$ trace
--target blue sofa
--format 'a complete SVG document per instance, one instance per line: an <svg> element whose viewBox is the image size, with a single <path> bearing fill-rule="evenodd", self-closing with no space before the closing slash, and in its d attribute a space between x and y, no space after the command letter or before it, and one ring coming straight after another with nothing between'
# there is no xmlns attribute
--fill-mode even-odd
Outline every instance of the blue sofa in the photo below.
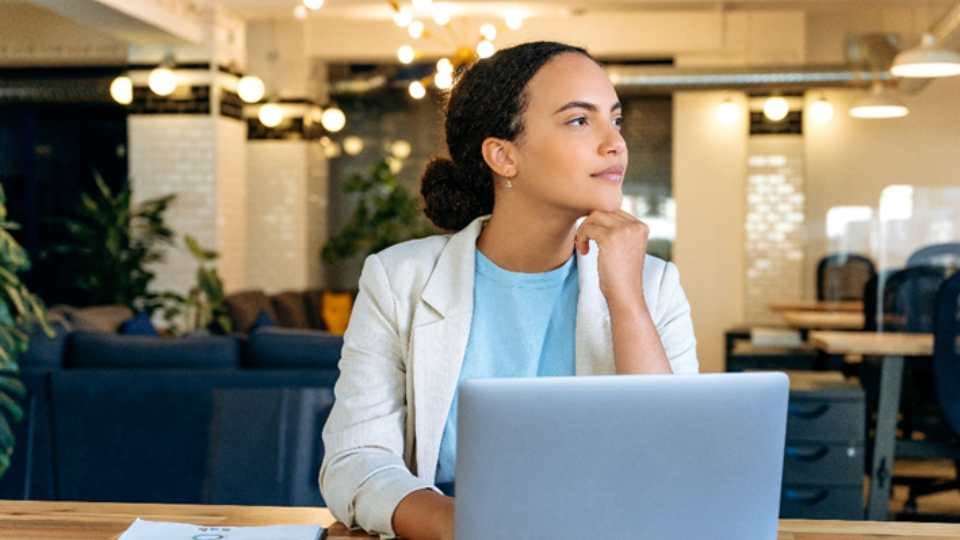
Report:
<svg viewBox="0 0 960 540"><path fill-rule="evenodd" d="M315 480L323 450L320 431L332 404L342 338L315 331L299 331L269 327L244 335L174 338L131 336L96 332L67 332L59 326L54 340L36 334L21 362L23 380L28 391L24 419L16 427L17 445L9 471L0 480L0 498L171 503L237 503L237 493L246 493L246 504L323 504ZM313 402L310 411L290 403ZM311 479L302 478L307 470Z"/></svg>

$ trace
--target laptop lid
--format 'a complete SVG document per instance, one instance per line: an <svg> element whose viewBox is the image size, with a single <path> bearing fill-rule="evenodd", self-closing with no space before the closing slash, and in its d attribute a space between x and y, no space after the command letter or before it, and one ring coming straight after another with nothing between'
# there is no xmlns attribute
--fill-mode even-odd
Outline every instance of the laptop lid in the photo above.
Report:
<svg viewBox="0 0 960 540"><path fill-rule="evenodd" d="M568 538L687 540L706 537L715 540L776 540L777 532L789 384L783 373L754 373L750 374L607 376L541 378L475 379L462 382L459 393L455 520L457 540Z"/></svg>

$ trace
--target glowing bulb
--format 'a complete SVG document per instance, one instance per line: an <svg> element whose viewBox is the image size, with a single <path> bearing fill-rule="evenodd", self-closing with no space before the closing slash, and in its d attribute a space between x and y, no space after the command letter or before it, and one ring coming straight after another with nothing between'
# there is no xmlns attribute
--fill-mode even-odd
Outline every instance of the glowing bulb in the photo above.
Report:
<svg viewBox="0 0 960 540"><path fill-rule="evenodd" d="M506 26L514 31L519 30L522 26L524 19L523 14L517 11L511 11L506 13L505 18L504 16Z"/></svg>
<svg viewBox="0 0 960 540"><path fill-rule="evenodd" d="M404 45L398 48L397 53L398 60L403 64L409 64L414 61L415 55L415 51L410 45Z"/></svg>
<svg viewBox="0 0 960 540"><path fill-rule="evenodd" d="M480 33L486 40L491 41L495 39L497 34L496 28L493 24L487 23L480 26Z"/></svg>
<svg viewBox="0 0 960 540"><path fill-rule="evenodd" d="M450 89L453 85L453 77L451 72L442 71L438 71L434 77L434 84L437 88L441 90L445 90Z"/></svg>
<svg viewBox="0 0 960 540"><path fill-rule="evenodd" d="M409 36L414 39L419 39L423 35L424 29L424 23L418 20L413 20L408 26L407 28Z"/></svg>
<svg viewBox="0 0 960 540"><path fill-rule="evenodd" d="M323 7L324 4L324 0L303 0L303 5L312 10L317 10Z"/></svg>
<svg viewBox="0 0 960 540"><path fill-rule="evenodd" d="M491 57L496 52L496 48L494 44L488 40L480 41L476 47L476 51L479 57L483 59Z"/></svg>
<svg viewBox="0 0 960 540"><path fill-rule="evenodd" d="M452 62L447 58L442 58L437 62L436 67L437 71L441 73L452 73L454 68Z"/></svg>
<svg viewBox="0 0 960 540"><path fill-rule="evenodd" d="M778 96L774 96L769 98L764 102L763 109L764 116L771 121L777 122L782 120L789 114L789 103L782 97Z"/></svg>
<svg viewBox="0 0 960 540"><path fill-rule="evenodd" d="M423 84L419 81L415 81L409 84L408 91L411 97L418 100L423 98L426 94L426 90Z"/></svg>
<svg viewBox="0 0 960 540"><path fill-rule="evenodd" d="M264 83L259 77L251 75L246 75L239 80L237 88L239 95L244 102L251 103L255 103L262 99L265 93L265 87Z"/></svg>
<svg viewBox="0 0 960 540"><path fill-rule="evenodd" d="M297 5L294 9L294 15L296 19L301 20L305 19L308 14L307 8L303 5Z"/></svg>
<svg viewBox="0 0 960 540"><path fill-rule="evenodd" d="M445 26L450 22L451 18L449 11L444 7L438 5L433 7L432 13L432 17L435 23L440 26Z"/></svg>
<svg viewBox="0 0 960 540"><path fill-rule="evenodd" d="M279 105L272 103L268 103L262 106L261 106L258 112L258 117L261 123L268 128L272 128L277 126L284 120L284 114Z"/></svg>
<svg viewBox="0 0 960 540"><path fill-rule="evenodd" d="M716 118L721 122L725 124L733 124L740 118L741 112L740 106L731 99L729 97L716 106L715 113Z"/></svg>
<svg viewBox="0 0 960 540"><path fill-rule="evenodd" d="M164 67L158 67L151 71L148 80L148 87L156 94L162 96L167 96L173 93L177 87L177 78L171 69Z"/></svg>
<svg viewBox="0 0 960 540"><path fill-rule="evenodd" d="M393 174L398 174L402 169L403 164L402 160L398 159L394 157L388 157L387 161L389 169Z"/></svg>
<svg viewBox="0 0 960 540"><path fill-rule="evenodd" d="M343 111L336 107L332 107L323 111L321 118L321 123L326 130L332 133L340 131L346 125L346 117Z"/></svg>
<svg viewBox="0 0 960 540"><path fill-rule="evenodd" d="M405 140L401 139L393 142L390 147L390 152L395 158L402 159L408 158L412 152L411 144Z"/></svg>
<svg viewBox="0 0 960 540"><path fill-rule="evenodd" d="M811 119L817 123L823 124L831 121L833 117L834 111L833 105L824 97L820 97L810 105L809 110Z"/></svg>
<svg viewBox="0 0 960 540"><path fill-rule="evenodd" d="M340 144L334 141L324 146L324 154L326 158L330 159L338 157L341 155L341 149Z"/></svg>
<svg viewBox="0 0 960 540"><path fill-rule="evenodd" d="M119 76L112 81L110 87L110 96L118 103L124 105L129 105L133 99L133 87L132 80L127 76Z"/></svg>
<svg viewBox="0 0 960 540"><path fill-rule="evenodd" d="M345 153L351 156L355 156L362 152L364 145L363 141L360 137L353 135L346 137L343 141L343 149Z"/></svg>
<svg viewBox="0 0 960 540"><path fill-rule="evenodd" d="M413 20L413 14L408 7L401 7L394 15L394 21L397 26L404 28L408 26Z"/></svg>

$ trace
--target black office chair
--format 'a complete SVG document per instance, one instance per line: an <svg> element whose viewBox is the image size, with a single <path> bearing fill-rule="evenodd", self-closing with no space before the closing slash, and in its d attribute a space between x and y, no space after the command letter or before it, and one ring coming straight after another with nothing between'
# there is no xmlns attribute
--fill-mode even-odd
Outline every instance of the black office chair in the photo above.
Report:
<svg viewBox="0 0 960 540"><path fill-rule="evenodd" d="M960 242L951 242L926 246L916 251L910 255L907 261L907 266L935 266L947 269L947 274L954 273L952 272L960 268Z"/></svg>
<svg viewBox="0 0 960 540"><path fill-rule="evenodd" d="M905 510L909 512L917 512L917 497L960 488L960 270L941 284L936 297L936 305L934 315L934 350L932 366L936 400L945 425L950 431L938 440L902 443L898 443L897 455L905 455L909 457L948 458L953 460L957 475L956 479L944 481L929 480L911 483Z"/></svg>
<svg viewBox="0 0 960 540"><path fill-rule="evenodd" d="M862 255L850 253L835 253L822 257L817 266L817 298L821 301L850 301L861 300L865 283L876 274L875 266L870 259Z"/></svg>

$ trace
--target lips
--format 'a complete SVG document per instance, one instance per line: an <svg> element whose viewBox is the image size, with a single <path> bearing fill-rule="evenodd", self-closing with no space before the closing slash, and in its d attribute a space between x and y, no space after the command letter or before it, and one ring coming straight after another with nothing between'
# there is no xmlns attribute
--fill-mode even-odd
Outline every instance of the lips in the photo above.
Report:
<svg viewBox="0 0 960 540"><path fill-rule="evenodd" d="M615 182L622 182L625 171L624 167L617 165L619 166L613 166L598 172L591 174L591 177Z"/></svg>

